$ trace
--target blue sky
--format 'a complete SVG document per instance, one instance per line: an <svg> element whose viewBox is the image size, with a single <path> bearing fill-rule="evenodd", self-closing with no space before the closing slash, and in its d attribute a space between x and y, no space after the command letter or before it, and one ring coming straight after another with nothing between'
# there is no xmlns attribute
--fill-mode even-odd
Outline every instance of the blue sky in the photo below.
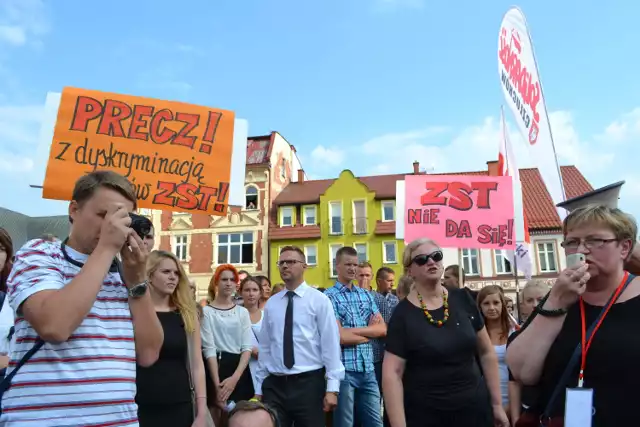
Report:
<svg viewBox="0 0 640 427"><path fill-rule="evenodd" d="M502 0L437 2L425 0L377 0L271 1L245 0L237 2L143 0L102 2L37 0L2 0L0 4L0 205L31 215L65 213L66 204L40 200L39 193L26 187L32 178L41 112L47 92L72 86L189 102L231 109L249 121L249 135L260 135L276 129L298 149L305 170L312 178L332 177L347 167L359 175L410 171L414 160L437 172L480 170L497 157L500 106L503 102L497 71L497 41L501 18L512 4ZM640 173L635 166L640 150L636 142L640 134L640 82L637 78L638 4L620 1L607 3L520 1L529 23L561 164L576 164L595 187L626 178L621 205L635 215L640 214ZM523 143L514 133L520 167L528 166ZM390 143L401 147L389 151Z"/></svg>

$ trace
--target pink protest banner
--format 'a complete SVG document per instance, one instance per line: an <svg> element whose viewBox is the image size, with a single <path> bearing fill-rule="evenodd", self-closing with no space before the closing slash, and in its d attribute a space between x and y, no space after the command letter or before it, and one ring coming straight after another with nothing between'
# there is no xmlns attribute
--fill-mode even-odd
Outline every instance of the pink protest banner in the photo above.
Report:
<svg viewBox="0 0 640 427"><path fill-rule="evenodd" d="M443 247L466 248L515 249L513 192L512 188L512 178L508 176L440 175L407 175L405 179L405 224L404 239L407 243L418 238L427 237L434 240Z"/></svg>

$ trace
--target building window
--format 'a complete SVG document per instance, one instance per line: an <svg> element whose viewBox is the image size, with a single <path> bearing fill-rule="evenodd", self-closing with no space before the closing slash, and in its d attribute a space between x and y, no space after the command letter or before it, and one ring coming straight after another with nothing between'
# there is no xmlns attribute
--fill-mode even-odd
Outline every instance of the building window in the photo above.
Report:
<svg viewBox="0 0 640 427"><path fill-rule="evenodd" d="M383 264L397 264L397 242L383 242Z"/></svg>
<svg viewBox="0 0 640 427"><path fill-rule="evenodd" d="M293 224L293 207L283 207L280 211L281 218L280 219L280 225L283 226L292 226Z"/></svg>
<svg viewBox="0 0 640 427"><path fill-rule="evenodd" d="M510 274L513 272L509 258L506 250L495 250L495 256L496 274Z"/></svg>
<svg viewBox="0 0 640 427"><path fill-rule="evenodd" d="M317 224L316 213L317 215L317 210L316 206L304 206L303 209L303 225L307 226L308 225L315 225Z"/></svg>
<svg viewBox="0 0 640 427"><path fill-rule="evenodd" d="M258 205L258 190L256 187L252 186L248 186L247 188L246 186L245 199L245 208L248 210L253 210L257 209Z"/></svg>
<svg viewBox="0 0 640 427"><path fill-rule="evenodd" d="M353 223L354 227L353 232L355 234L367 234L366 200L358 200L353 202Z"/></svg>
<svg viewBox="0 0 640 427"><path fill-rule="evenodd" d="M540 270L541 273L548 273L557 272L556 257L555 250L555 246L553 242L546 242L544 243L538 243L537 248Z"/></svg>
<svg viewBox="0 0 640 427"><path fill-rule="evenodd" d="M338 235L343 233L342 204L341 202L330 202L329 206L330 228L330 234Z"/></svg>
<svg viewBox="0 0 640 427"><path fill-rule="evenodd" d="M479 253L478 249L461 249L462 265L466 276L476 276L480 274L479 261Z"/></svg>
<svg viewBox="0 0 640 427"><path fill-rule="evenodd" d="M395 219L395 205L394 201L383 201L382 204L382 221L385 222L394 221Z"/></svg>
<svg viewBox="0 0 640 427"><path fill-rule="evenodd" d="M174 238L174 242L175 254L178 259L182 261L187 261L187 235L176 235Z"/></svg>
<svg viewBox="0 0 640 427"><path fill-rule="evenodd" d="M337 277L336 261L336 257L338 250L343 246L340 244L334 244L330 246L331 259L330 262L331 276L332 278Z"/></svg>
<svg viewBox="0 0 640 427"><path fill-rule="evenodd" d="M312 266L317 264L317 247L312 245L313 246L306 246L305 245L304 250L306 261L307 264Z"/></svg>
<svg viewBox="0 0 640 427"><path fill-rule="evenodd" d="M358 254L358 263L362 263L368 260L367 251L367 244L365 243L358 243L354 244L354 246Z"/></svg>
<svg viewBox="0 0 640 427"><path fill-rule="evenodd" d="M240 233L218 234L218 264L253 264L254 249L253 234L252 232L248 232L244 233Z"/></svg>
<svg viewBox="0 0 640 427"><path fill-rule="evenodd" d="M286 159L282 159L281 162L281 172L280 170L281 179L284 180L286 179Z"/></svg>

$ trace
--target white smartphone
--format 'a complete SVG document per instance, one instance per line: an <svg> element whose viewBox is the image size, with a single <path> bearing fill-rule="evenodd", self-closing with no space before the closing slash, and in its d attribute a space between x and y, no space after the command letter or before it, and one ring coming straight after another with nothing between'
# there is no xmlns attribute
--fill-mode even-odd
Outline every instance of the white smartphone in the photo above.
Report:
<svg viewBox="0 0 640 427"><path fill-rule="evenodd" d="M566 261L568 269L569 268L584 264L586 259L584 254L580 253L574 253L572 254L568 254L566 257Z"/></svg>

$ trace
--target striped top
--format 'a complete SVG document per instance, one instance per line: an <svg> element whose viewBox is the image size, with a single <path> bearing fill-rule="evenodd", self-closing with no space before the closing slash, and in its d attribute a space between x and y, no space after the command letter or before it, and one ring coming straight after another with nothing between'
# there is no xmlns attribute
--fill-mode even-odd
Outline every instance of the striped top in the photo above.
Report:
<svg viewBox="0 0 640 427"><path fill-rule="evenodd" d="M0 426L9 427L138 427L136 396L136 360L133 327L126 288L117 273L108 273L95 302L87 316L66 342L58 344L46 343L21 369L14 378L11 388L3 394ZM11 349L8 373L36 341L37 333L22 316L20 306L27 298L40 291L62 289L81 269L65 260L59 243L32 239L17 252L15 263L8 281L8 296L11 306L16 312L14 343ZM83 264L88 257L66 246L67 255Z"/></svg>

